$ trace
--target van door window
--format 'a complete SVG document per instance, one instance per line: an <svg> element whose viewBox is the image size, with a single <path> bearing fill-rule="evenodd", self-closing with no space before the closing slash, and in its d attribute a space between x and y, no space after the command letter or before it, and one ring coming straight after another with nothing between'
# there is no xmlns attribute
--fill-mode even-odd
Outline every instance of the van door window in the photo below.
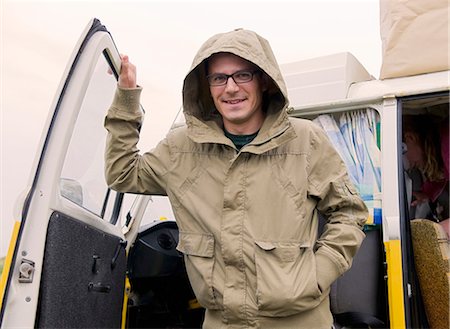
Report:
<svg viewBox="0 0 450 329"><path fill-rule="evenodd" d="M115 221L111 217L117 210L116 193L108 188L104 176L104 147L107 133L103 126L103 120L106 112L112 101L117 83L115 77L108 72L109 64L104 56L100 56L90 80L76 122L64 163L60 183L60 192L62 196L89 211L105 219Z"/></svg>

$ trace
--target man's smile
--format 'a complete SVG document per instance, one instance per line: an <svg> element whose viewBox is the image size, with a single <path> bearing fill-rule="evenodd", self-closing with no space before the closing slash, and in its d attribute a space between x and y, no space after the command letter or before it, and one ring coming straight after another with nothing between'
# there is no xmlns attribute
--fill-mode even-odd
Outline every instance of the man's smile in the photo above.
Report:
<svg viewBox="0 0 450 329"><path fill-rule="evenodd" d="M246 100L244 99L232 99L228 100L224 100L225 103L230 104L237 104L242 102Z"/></svg>

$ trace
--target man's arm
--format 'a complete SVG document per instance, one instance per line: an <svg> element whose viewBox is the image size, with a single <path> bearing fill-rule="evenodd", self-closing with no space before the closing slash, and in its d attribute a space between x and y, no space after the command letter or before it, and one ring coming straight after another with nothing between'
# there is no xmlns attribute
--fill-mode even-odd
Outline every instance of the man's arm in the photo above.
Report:
<svg viewBox="0 0 450 329"><path fill-rule="evenodd" d="M136 83L136 68L125 54L122 58L122 65L117 89L111 106L105 119L104 125L108 132L105 153L105 175L108 186L121 192L164 195L166 192L164 178L167 172L166 165L169 161L169 148L166 142L162 141L153 151L140 156L137 146L139 139L140 128L143 122L143 115L140 105L140 96L142 88L138 87Z"/></svg>
<svg viewBox="0 0 450 329"><path fill-rule="evenodd" d="M317 127L313 127L312 137L314 146L310 154L309 165L309 183L308 192L318 198L317 208L327 219L324 230L317 243L316 259L318 284L322 290L326 289L351 266L352 260L360 246L365 235L362 230L364 224L368 217L367 208L349 178L345 165L325 134Z"/></svg>

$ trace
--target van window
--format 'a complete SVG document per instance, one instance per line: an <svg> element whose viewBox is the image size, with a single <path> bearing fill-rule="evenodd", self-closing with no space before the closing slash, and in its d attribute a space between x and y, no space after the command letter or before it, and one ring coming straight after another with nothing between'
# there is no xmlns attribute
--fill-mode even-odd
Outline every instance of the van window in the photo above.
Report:
<svg viewBox="0 0 450 329"><path fill-rule="evenodd" d="M108 72L109 64L104 56L100 56L89 82L76 122L64 163L60 183L60 192L62 196L89 211L107 220L111 220L111 216L116 212L114 202L117 193L108 188L104 176L104 147L107 133L103 126L104 116L112 101L117 83L115 77Z"/></svg>
<svg viewBox="0 0 450 329"><path fill-rule="evenodd" d="M380 120L378 112L371 108L363 109L331 114L322 114L313 119L314 122L324 129L329 138L346 165L350 177L369 210L369 218L366 224L381 224L381 161L380 138Z"/></svg>

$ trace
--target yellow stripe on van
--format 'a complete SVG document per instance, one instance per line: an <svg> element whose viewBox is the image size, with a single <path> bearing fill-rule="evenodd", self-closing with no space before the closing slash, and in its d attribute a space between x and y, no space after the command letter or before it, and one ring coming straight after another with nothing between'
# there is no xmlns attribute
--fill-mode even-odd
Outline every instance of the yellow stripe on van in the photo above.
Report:
<svg viewBox="0 0 450 329"><path fill-rule="evenodd" d="M0 280L0 308L2 307L7 280L11 266L12 260L13 255L16 244L20 226L21 222L19 221L15 221L13 228L12 234L9 245L8 252L6 256Z"/></svg>
<svg viewBox="0 0 450 329"><path fill-rule="evenodd" d="M391 240L384 243L385 245L386 253L388 285L388 301L389 307L390 329L403 329L406 327L405 320L404 292L403 287L402 265L401 250L401 245L400 240Z"/></svg>
<svg viewBox="0 0 450 329"><path fill-rule="evenodd" d="M123 305L122 314L122 321L121 328L124 329L126 328L127 324L127 319L128 301L128 297L131 290L131 285L128 276L127 276L125 280L125 289Z"/></svg>

